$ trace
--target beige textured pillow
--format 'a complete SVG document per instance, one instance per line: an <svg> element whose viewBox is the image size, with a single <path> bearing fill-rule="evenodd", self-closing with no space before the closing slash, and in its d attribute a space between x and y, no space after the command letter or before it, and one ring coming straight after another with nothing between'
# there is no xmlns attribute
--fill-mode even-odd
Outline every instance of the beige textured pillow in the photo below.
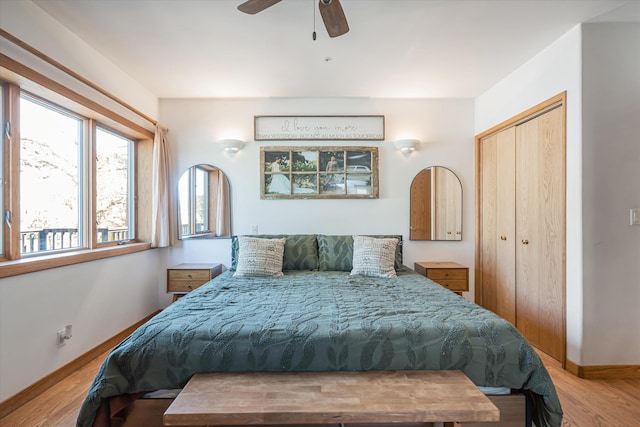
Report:
<svg viewBox="0 0 640 427"><path fill-rule="evenodd" d="M272 239L268 239L238 236L239 248L239 258L234 276L283 276L282 270L284 249L286 238Z"/></svg>
<svg viewBox="0 0 640 427"><path fill-rule="evenodd" d="M394 265L396 248L398 244L398 238L375 238L363 236L354 236L353 257L353 268L350 275L358 275L378 277L397 277L396 271Z"/></svg>

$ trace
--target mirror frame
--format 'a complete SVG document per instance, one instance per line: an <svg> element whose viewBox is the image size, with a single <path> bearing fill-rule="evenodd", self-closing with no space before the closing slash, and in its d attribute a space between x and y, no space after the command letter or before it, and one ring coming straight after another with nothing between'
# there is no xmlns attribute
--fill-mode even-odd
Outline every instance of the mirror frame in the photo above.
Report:
<svg viewBox="0 0 640 427"><path fill-rule="evenodd" d="M231 187L226 173L216 166L209 164L201 163L189 167L181 174L178 180L176 195L177 213L177 228L178 240L197 239L207 239L230 238L232 234L231 213ZM215 230L208 229L201 232L195 232L195 234L183 234L182 230L181 211L181 182L185 174L190 174L197 169L201 169L209 172L217 171L221 173L226 184L226 197L227 201L226 214L228 218L228 232L220 234ZM208 208L211 203L208 203L206 211L207 221L210 225L212 220L217 222L217 218L212 219L212 213ZM208 192L207 197L209 201L212 197L212 191L209 187L209 182L206 187ZM195 201L189 199L189 203L193 205ZM189 194L194 194L190 190ZM190 195L185 196L190 198Z"/></svg>
<svg viewBox="0 0 640 427"><path fill-rule="evenodd" d="M463 236L462 234L463 210L463 193L461 181L457 175L450 169L442 166L435 165L423 169L413 178L410 189L410 221L409 240L438 241L461 241ZM435 187L437 183L435 178L436 168L448 173L451 179L455 178L458 185L454 190L452 195L445 194L444 198L438 198L437 192ZM446 222L439 227L435 222L438 214L443 208L446 209L450 208L447 198L457 198L453 207L455 216L450 224L454 228L445 230L446 235L442 236L438 236L438 230L443 226L447 226ZM418 207L415 199L418 197L417 191L424 191L429 195L428 212L423 203ZM420 232L418 225L428 221L430 225L428 232L428 238L415 236ZM430 174L428 183L421 182L421 180L428 170ZM423 221L419 221L416 217L420 215L427 215L427 219ZM427 189L421 188L426 185L430 187Z"/></svg>

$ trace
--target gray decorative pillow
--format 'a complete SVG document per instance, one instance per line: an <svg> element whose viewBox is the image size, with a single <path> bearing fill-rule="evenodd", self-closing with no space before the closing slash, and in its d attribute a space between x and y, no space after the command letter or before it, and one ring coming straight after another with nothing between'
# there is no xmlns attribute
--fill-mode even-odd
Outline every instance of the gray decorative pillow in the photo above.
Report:
<svg viewBox="0 0 640 427"><path fill-rule="evenodd" d="M324 271L352 271L353 245L353 236L349 235L317 235L318 244L319 266L319 270Z"/></svg>
<svg viewBox="0 0 640 427"><path fill-rule="evenodd" d="M282 272L284 248L286 239L265 239L242 236L238 236L239 250L239 257L234 276L283 276Z"/></svg>
<svg viewBox="0 0 640 427"><path fill-rule="evenodd" d="M283 270L318 270L318 251L316 235L311 235L284 235L275 237L285 237L286 239L284 254Z"/></svg>
<svg viewBox="0 0 640 427"><path fill-rule="evenodd" d="M353 236L349 235L321 235L317 235L319 263L319 270L324 271L351 271L353 268ZM402 235L381 235L379 236L367 236L378 238L397 238L398 244L396 249L394 265L396 269L401 268L403 260L402 251Z"/></svg>
<svg viewBox="0 0 640 427"><path fill-rule="evenodd" d="M358 275L378 277L397 277L396 271L394 267L396 249L399 242L398 238L375 238L363 236L353 236L353 268L350 275Z"/></svg>
<svg viewBox="0 0 640 427"><path fill-rule="evenodd" d="M249 235L245 237L268 238L286 238L282 271L299 270L318 270L318 250L316 236L315 234L301 234L299 235ZM235 271L240 253L238 236L232 236L232 257L230 270Z"/></svg>

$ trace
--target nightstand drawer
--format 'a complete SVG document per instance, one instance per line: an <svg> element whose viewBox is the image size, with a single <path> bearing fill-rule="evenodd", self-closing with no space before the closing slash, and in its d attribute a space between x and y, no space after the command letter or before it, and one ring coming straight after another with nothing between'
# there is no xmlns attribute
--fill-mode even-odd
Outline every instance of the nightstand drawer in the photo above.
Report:
<svg viewBox="0 0 640 427"><path fill-rule="evenodd" d="M211 274L211 270L172 270L170 269L168 273L168 277L170 281L208 281Z"/></svg>
<svg viewBox="0 0 640 427"><path fill-rule="evenodd" d="M167 292L189 292L193 290L202 285L208 281L208 280L170 280L167 285Z"/></svg>
<svg viewBox="0 0 640 427"><path fill-rule="evenodd" d="M433 269L431 268L427 270L426 278L427 277L442 284L441 280L461 280L466 281L467 275L467 269L441 269L437 268Z"/></svg>
<svg viewBox="0 0 640 427"><path fill-rule="evenodd" d="M431 279L442 286L443 286L452 291L457 292L463 292L468 291L467 280L448 280L438 279L440 280Z"/></svg>

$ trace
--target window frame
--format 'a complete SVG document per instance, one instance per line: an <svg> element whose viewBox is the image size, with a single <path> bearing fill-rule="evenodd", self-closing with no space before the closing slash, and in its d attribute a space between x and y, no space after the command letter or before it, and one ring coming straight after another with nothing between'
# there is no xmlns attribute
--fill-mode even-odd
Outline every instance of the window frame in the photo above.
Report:
<svg viewBox="0 0 640 427"><path fill-rule="evenodd" d="M80 247L53 253L49 252L25 256L20 253L20 227L10 227L4 220L4 212L2 212L2 225L4 232L4 253L0 253L0 278L12 276L142 251L151 249L150 226L139 218L150 218L150 195L140 197L141 185L150 194L153 132L72 91L46 77L15 62L8 65L21 70L15 81L5 79L0 81L3 87L2 129L4 188L4 210L11 212L11 225L20 224L20 185L19 172L20 132L19 109L20 97L23 92L46 103L81 116L84 122L85 152L83 159L87 183L81 209L86 210L84 217L85 229L89 239ZM133 193L130 198L135 214L131 222L135 235L124 244L118 241L98 244L95 208L95 134L97 126L133 141L132 153L134 157L133 184ZM5 126L9 126L10 136L5 131ZM137 173L140 168L146 171L142 174ZM140 210L141 199L145 208Z"/></svg>
<svg viewBox="0 0 640 427"><path fill-rule="evenodd" d="M91 129L92 139L91 147L92 153L97 153L97 130L101 130L127 140L132 143L128 145L128 157L127 161L128 175L127 179L128 201L127 207L128 229L127 237L124 239L101 242L97 243L97 221L96 217L97 211L93 212L94 216L92 224L96 224L96 231L92 232L90 238L96 239L96 247L119 245L136 240L136 202L136 188L135 183L136 169L135 165L136 155L136 141L132 138L103 124L93 121ZM92 182L97 183L97 173L96 155L92 155L90 160L92 164L93 177ZM98 207L97 200L98 191L95 185L91 194L92 200L92 205Z"/></svg>

